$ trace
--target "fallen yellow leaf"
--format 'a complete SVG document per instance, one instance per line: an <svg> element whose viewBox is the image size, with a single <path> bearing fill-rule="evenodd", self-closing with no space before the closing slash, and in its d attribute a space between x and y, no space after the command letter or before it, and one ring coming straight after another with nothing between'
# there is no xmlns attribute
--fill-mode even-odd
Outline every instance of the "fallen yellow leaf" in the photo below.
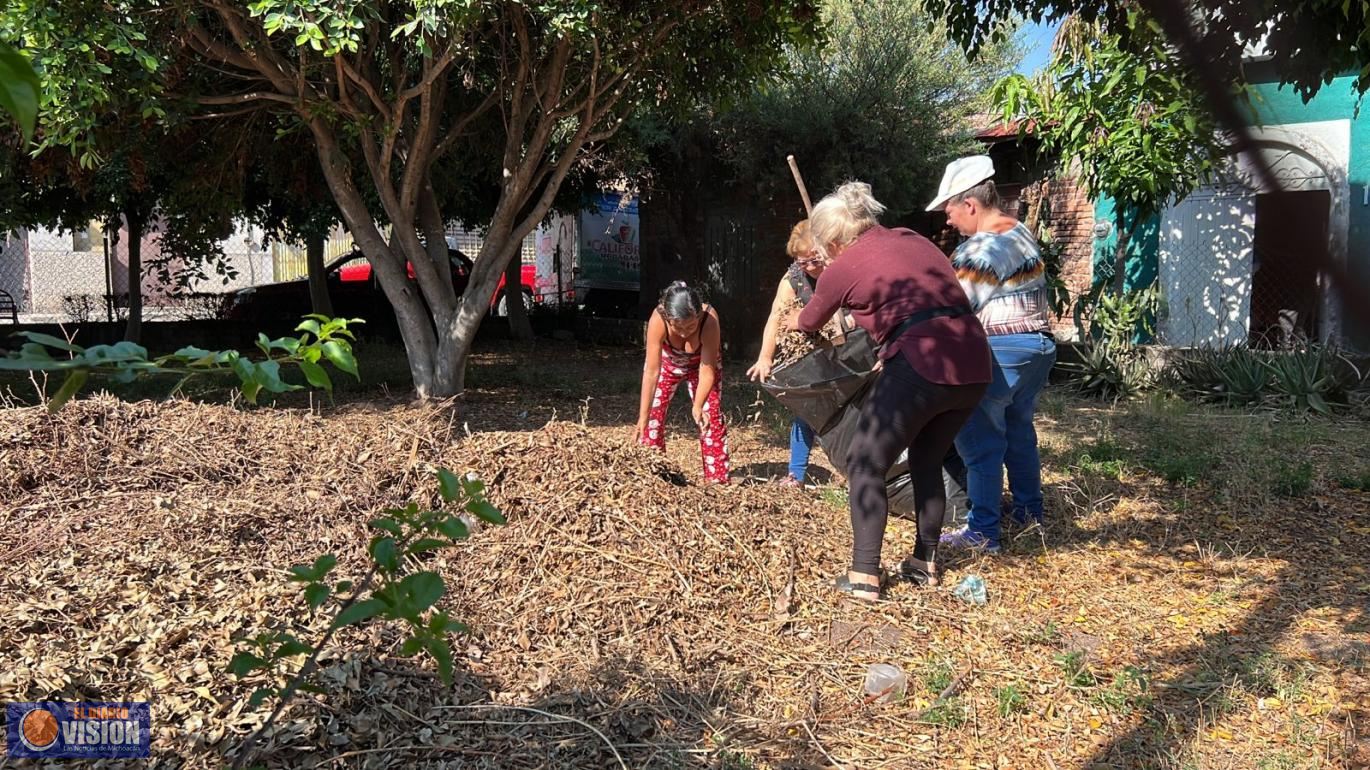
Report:
<svg viewBox="0 0 1370 770"><path fill-rule="evenodd" d="M1097 730L1101 728L1102 724L1102 720L1098 716L1094 716L1089 718L1088 722L1090 729Z"/></svg>

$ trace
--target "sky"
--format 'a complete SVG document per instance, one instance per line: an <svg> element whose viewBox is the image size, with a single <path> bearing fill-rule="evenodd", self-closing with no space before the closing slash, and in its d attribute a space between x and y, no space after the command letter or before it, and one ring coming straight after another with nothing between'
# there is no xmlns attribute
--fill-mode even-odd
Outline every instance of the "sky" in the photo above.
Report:
<svg viewBox="0 0 1370 770"><path fill-rule="evenodd" d="M1027 24L1021 30L1020 35L1026 49L1025 54L1016 71L1025 75L1031 75L1044 66L1048 58L1053 37L1060 23Z"/></svg>

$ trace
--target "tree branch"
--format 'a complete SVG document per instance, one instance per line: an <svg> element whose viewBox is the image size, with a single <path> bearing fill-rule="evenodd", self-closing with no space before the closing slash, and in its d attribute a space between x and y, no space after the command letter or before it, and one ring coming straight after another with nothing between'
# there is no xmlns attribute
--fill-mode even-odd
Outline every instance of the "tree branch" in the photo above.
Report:
<svg viewBox="0 0 1370 770"><path fill-rule="evenodd" d="M343 70L362 90L368 97L382 119L389 122L392 114L389 105L381 96L373 83L354 68L340 53L337 58L341 61Z"/></svg>
<svg viewBox="0 0 1370 770"><path fill-rule="evenodd" d="M218 96L206 96L196 98L197 103L206 106L240 104L255 101L273 101L293 105L297 103L297 98L273 92L255 91L241 94Z"/></svg>
<svg viewBox="0 0 1370 770"><path fill-rule="evenodd" d="M473 122L493 107L499 96L499 89L493 89L480 104L457 121L433 150L430 160L435 161L442 157L459 138L465 135L466 128Z"/></svg>
<svg viewBox="0 0 1370 770"><path fill-rule="evenodd" d="M269 41L259 40L249 33L243 23L244 19L236 9L221 2L212 1L207 4L219 15L245 57L252 62L254 68L270 81L278 91L302 98L304 94L294 93L294 80L287 65L274 52Z"/></svg>

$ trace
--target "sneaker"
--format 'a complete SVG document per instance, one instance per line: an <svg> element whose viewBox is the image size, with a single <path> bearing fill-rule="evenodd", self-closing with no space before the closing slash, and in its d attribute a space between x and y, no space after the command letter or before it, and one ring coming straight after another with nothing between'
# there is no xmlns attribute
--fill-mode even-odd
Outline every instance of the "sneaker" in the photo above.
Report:
<svg viewBox="0 0 1370 770"><path fill-rule="evenodd" d="M1027 529L1034 525L1039 526L1043 526L1043 514L1040 512L1029 514L1026 510L1019 509L1011 512L1009 520L1016 529Z"/></svg>
<svg viewBox="0 0 1370 770"><path fill-rule="evenodd" d="M998 554L1001 550L1000 544L975 531L971 530L967 527L962 528L943 533L939 539L939 545L945 547L978 550L991 554Z"/></svg>
<svg viewBox="0 0 1370 770"><path fill-rule="evenodd" d="M799 480L792 476L787 476L780 480L775 482L777 486L787 488L803 488L804 484Z"/></svg>

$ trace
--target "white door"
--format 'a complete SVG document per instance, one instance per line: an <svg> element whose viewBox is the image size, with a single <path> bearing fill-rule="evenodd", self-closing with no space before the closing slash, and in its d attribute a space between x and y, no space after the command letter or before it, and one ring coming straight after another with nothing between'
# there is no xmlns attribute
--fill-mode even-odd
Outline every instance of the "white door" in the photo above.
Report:
<svg viewBox="0 0 1370 770"><path fill-rule="evenodd" d="M1164 213L1161 223L1159 250L1159 279L1166 305L1159 322L1159 339L1166 345L1219 347L1246 343L1249 326L1255 208L1251 191L1233 186L1223 189L1203 187Z"/></svg>

